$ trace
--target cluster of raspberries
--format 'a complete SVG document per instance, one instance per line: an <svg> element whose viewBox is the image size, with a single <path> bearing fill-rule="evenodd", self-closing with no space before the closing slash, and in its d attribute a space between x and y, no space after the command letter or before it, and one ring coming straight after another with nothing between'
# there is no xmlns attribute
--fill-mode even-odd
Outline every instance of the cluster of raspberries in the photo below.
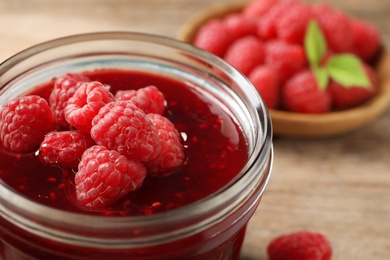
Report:
<svg viewBox="0 0 390 260"><path fill-rule="evenodd" d="M181 167L185 160L184 147L179 133L171 121L163 115L165 108L165 97L156 86L149 86L136 90L122 90L112 94L107 86L97 81L91 81L82 74L67 73L56 79L48 101L37 95L28 95L16 98L5 103L0 109L0 144L3 149L16 154L33 152L39 146L39 158L43 164L75 169L76 194L79 202L83 205L90 207L97 208L112 204L126 194L139 188L148 174L153 175L167 174Z"/></svg>
<svg viewBox="0 0 390 260"><path fill-rule="evenodd" d="M351 17L344 12L324 4L310 4L301 2L297 0L252 0L243 7L242 11L227 15L222 18L213 18L206 22L199 30L193 41L194 45L210 52L224 59L249 78L258 91L269 108L304 113L325 113L330 111L347 109L358 105L367 100L377 92L377 82L372 68L368 65L380 51L380 36L376 27L367 21ZM324 35L327 46L327 53L324 62L333 55L341 53L347 53L354 54L362 60L365 73L373 85L369 88L364 88L360 86L343 86L331 80L324 91L319 88L314 75L310 69L305 51L304 40L307 27L311 20L317 21Z"/></svg>

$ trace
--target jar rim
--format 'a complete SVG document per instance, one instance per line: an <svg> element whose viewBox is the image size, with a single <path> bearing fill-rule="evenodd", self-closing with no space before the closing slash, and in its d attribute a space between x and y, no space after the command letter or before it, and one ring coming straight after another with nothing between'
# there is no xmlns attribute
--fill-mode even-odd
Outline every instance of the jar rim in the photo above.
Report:
<svg viewBox="0 0 390 260"><path fill-rule="evenodd" d="M242 171L247 171L254 167L258 167L254 164L259 160L264 162L268 162L268 166L272 167L272 127L269 113L264 103L249 80L232 66L220 58L206 51L200 49L188 43L167 37L145 33L118 31L111 32L98 32L79 34L67 36L51 40L35 45L20 52L3 61L0 65L0 79L3 74L21 61L52 48L76 42L93 41L105 39L132 40L152 42L165 45L195 56L201 60L207 61L211 65L216 67L245 86L244 90L250 99L254 109L258 116L262 129L257 130L262 132L256 136L256 141L251 153L248 156L248 160ZM161 224L163 219L169 223L185 216L190 212L195 212L200 215L209 211L213 201L218 200L225 197L228 192L238 183L247 185L253 181L254 177L247 174L243 174L240 178L229 184L215 193L205 198L186 206L168 211L145 216L125 216L111 217L90 215L68 212L62 210L56 209L31 201L21 195L13 193L0 179L0 195L13 199L6 203L15 203L19 205L24 205L22 210L27 210L31 213L36 212L55 223L57 216L61 216L62 220L69 224L75 224L80 225L80 218L84 224L96 228L112 227L115 226L119 228L125 225L149 225L157 222ZM256 180L261 182L262 185L260 194L262 194L269 180L271 170L265 172ZM0 205L0 212L3 212L7 204ZM14 216L7 216L11 218Z"/></svg>

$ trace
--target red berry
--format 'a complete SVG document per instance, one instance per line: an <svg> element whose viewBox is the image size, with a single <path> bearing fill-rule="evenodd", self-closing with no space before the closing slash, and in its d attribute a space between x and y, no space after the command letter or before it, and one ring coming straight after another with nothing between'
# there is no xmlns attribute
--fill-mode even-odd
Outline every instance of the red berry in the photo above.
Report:
<svg viewBox="0 0 390 260"><path fill-rule="evenodd" d="M367 88L359 86L347 87L341 85L336 82L332 81L330 82L329 87L330 93L332 97L333 106L337 109L345 109L353 107L361 104L366 101L371 97L377 92L377 82L376 77L373 70L367 65L364 66L366 76L370 79L371 83L371 87Z"/></svg>
<svg viewBox="0 0 390 260"><path fill-rule="evenodd" d="M275 70L280 80L280 83L282 83L289 79L292 76L306 67L307 64L305 52L302 46L297 44L289 44L283 41L279 40L274 40L276 41L271 41L265 44L265 65L269 66Z"/></svg>
<svg viewBox="0 0 390 260"><path fill-rule="evenodd" d="M328 89L324 90L321 90L318 85L315 77L312 71L307 70L299 73L286 82L282 90L282 97L283 103L286 109L293 112L314 114L315 113L324 113L330 111L331 107L331 97Z"/></svg>
<svg viewBox="0 0 390 260"><path fill-rule="evenodd" d="M114 101L114 96L109 92L108 88L101 83L96 81L92 82L83 82L73 95L68 101L68 103L64 111L65 117L71 126L75 127L82 132L89 133L91 128L91 123L92 119L96 116L100 109L102 107L106 104Z"/></svg>
<svg viewBox="0 0 390 260"><path fill-rule="evenodd" d="M96 145L87 149L83 154L75 177L76 191L77 198L79 203L87 207L98 208L113 204L126 194L137 189L141 186L146 175L146 170L143 164L129 159L122 155L118 152L107 148L103 146Z"/></svg>
<svg viewBox="0 0 390 260"><path fill-rule="evenodd" d="M350 18L343 12L326 5L317 4L313 6L313 13L319 24L324 34L330 49L336 52L350 52L352 49L352 40L353 38L351 22Z"/></svg>
<svg viewBox="0 0 390 260"><path fill-rule="evenodd" d="M273 4L271 9L264 15L262 17L259 21L257 31L257 33L262 39L267 40L276 39L277 35L276 25L279 19L289 13L294 7L297 3L300 3L296 0L284 0Z"/></svg>
<svg viewBox="0 0 390 260"><path fill-rule="evenodd" d="M218 56L222 57L230 44L232 40L231 36L228 33L222 21L218 19L212 19L214 20L209 20L206 24L201 27L196 36L194 40L193 44L198 47L208 51Z"/></svg>
<svg viewBox="0 0 390 260"><path fill-rule="evenodd" d="M258 91L268 108L274 109L278 107L279 103L279 97L280 93L278 77L274 70L267 66L261 65L252 70L248 77L249 79Z"/></svg>
<svg viewBox="0 0 390 260"><path fill-rule="evenodd" d="M165 99L163 93L159 91L159 89L155 86L152 85L139 89L137 91L131 90L124 90L118 91L115 95L116 100L121 101L128 100L132 101L135 105L146 113L150 113L163 114L165 107Z"/></svg>
<svg viewBox="0 0 390 260"><path fill-rule="evenodd" d="M244 16L250 19L256 19L260 18L268 12L272 7L272 6L278 2L278 0L252 0L245 6L242 12Z"/></svg>
<svg viewBox="0 0 390 260"><path fill-rule="evenodd" d="M62 128L67 128L71 125L65 120L64 110L67 104L69 99L73 96L77 88L80 86L81 82L86 82L90 80L82 75L74 73L67 73L55 79L54 87L49 97L49 103L51 108L53 112L54 118L58 126Z"/></svg>
<svg viewBox="0 0 390 260"><path fill-rule="evenodd" d="M270 260L330 260L332 255L332 249L329 241L323 234L315 232L302 231L292 233L283 235L277 237L271 241L267 248L268 255Z"/></svg>
<svg viewBox="0 0 390 260"><path fill-rule="evenodd" d="M256 25L255 21L244 16L238 13L234 13L234 14L229 15L223 19L223 24L225 25L227 33L231 36L232 39L236 39L249 35L255 35L256 33Z"/></svg>
<svg viewBox="0 0 390 260"><path fill-rule="evenodd" d="M224 57L225 60L232 65L238 70L245 75L248 75L254 67L258 65L263 64L264 60L264 47L262 42L254 36L246 36L236 40L229 48L226 53Z"/></svg>
<svg viewBox="0 0 390 260"><path fill-rule="evenodd" d="M119 90L115 93L115 97L114 95L116 101L127 101L136 96L137 92L138 91L134 89L130 89L128 90Z"/></svg>
<svg viewBox="0 0 390 260"><path fill-rule="evenodd" d="M313 17L311 6L307 4L302 3L298 3L294 5L294 7L289 9L289 12L287 12L277 20L276 25L276 31L278 38L279 38L289 43L298 44L304 45L303 44L307 26L309 22Z"/></svg>
<svg viewBox="0 0 390 260"><path fill-rule="evenodd" d="M355 19L352 22L353 52L364 60L369 62L375 55L379 51L380 45L380 35L378 30L371 22Z"/></svg>
<svg viewBox="0 0 390 260"><path fill-rule="evenodd" d="M160 143L161 149L159 153L155 159L149 161L145 164L149 174L158 174L158 175L170 173L175 170L179 168L183 163L185 159L184 147L181 143L181 139L179 133L171 121L167 120L169 119L158 114L148 114L147 116L153 124L156 127Z"/></svg>
<svg viewBox="0 0 390 260"><path fill-rule="evenodd" d="M34 95L30 95L13 99L5 103L0 109L0 144L5 150L16 153L32 152L34 148L37 148L44 138L45 134L55 129L55 124L53 114L46 100L40 96Z"/></svg>
<svg viewBox="0 0 390 260"><path fill-rule="evenodd" d="M81 156L85 150L94 144L94 142L91 137L82 133L78 131L54 131L47 134L44 139L40 146L39 153L40 160L45 164L52 165L57 165L63 167L67 167L71 168L76 169L80 161Z"/></svg>
<svg viewBox="0 0 390 260"><path fill-rule="evenodd" d="M145 162L155 158L158 154L160 150L160 144L156 129L153 125L151 121L147 118L145 113L137 107L130 101L117 101L106 104L99 112L92 122L91 136L95 140L97 144L105 146L111 150L116 150L131 159Z"/></svg>

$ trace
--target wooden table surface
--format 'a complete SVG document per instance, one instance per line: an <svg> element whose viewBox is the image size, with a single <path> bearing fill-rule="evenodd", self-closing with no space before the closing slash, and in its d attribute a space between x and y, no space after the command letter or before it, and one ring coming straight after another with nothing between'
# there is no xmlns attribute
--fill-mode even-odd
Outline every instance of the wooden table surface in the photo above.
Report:
<svg viewBox="0 0 390 260"><path fill-rule="evenodd" d="M280 234L298 230L309 230L323 232L330 240L335 253L333 259L348 260L390 259L390 109L368 126L350 134L336 138L307 140L288 138L274 138L275 159L272 177L259 208L251 220L242 253L242 260L266 260L266 246L271 239ZM0 0L0 61L31 45L62 36L85 32L115 30L125 30L151 33L175 37L181 25L196 12L213 4L233 1L213 0L106 0L34 0ZM322 0L346 10L357 17L369 19L380 28L385 45L390 46L390 0L344 0Z"/></svg>

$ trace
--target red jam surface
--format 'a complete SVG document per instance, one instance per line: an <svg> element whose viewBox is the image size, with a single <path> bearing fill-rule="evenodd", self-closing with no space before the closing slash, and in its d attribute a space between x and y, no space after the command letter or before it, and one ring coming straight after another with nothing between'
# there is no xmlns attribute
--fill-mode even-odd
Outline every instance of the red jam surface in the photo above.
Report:
<svg viewBox="0 0 390 260"><path fill-rule="evenodd" d="M32 200L51 207L73 212L111 216L144 215L153 214L184 206L201 199L215 192L233 179L243 166L247 159L247 149L245 140L240 129L233 118L209 95L180 82L163 77L146 73L110 69L84 73L92 80L96 80L111 86L112 93L125 89L136 89L150 85L155 85L163 92L167 102L166 116L171 120L182 135L188 160L183 167L172 174L167 176L155 177L148 176L140 189L130 193L115 204L102 210L91 210L81 206L77 203L74 189L74 170L44 165L39 161L37 154L19 155L11 155L0 151L0 178L12 188ZM31 94L37 94L48 99L53 83L52 81L42 86L38 86Z"/></svg>

